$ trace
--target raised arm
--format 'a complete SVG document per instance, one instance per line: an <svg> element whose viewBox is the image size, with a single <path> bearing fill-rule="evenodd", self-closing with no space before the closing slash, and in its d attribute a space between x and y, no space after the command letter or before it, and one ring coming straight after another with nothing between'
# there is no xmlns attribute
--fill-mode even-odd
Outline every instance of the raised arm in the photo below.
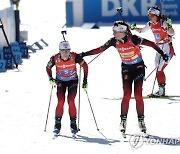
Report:
<svg viewBox="0 0 180 154"><path fill-rule="evenodd" d="M115 38L112 38L109 40L103 45L99 47L86 52L83 52L79 55L82 57L91 55L95 55L100 53L104 51L110 47L111 46L115 46L116 42Z"/></svg>
<svg viewBox="0 0 180 154"><path fill-rule="evenodd" d="M131 30L135 30L140 33L146 32L146 31L150 30L149 21L145 26L141 28L136 26L136 23L131 24L130 27Z"/></svg>

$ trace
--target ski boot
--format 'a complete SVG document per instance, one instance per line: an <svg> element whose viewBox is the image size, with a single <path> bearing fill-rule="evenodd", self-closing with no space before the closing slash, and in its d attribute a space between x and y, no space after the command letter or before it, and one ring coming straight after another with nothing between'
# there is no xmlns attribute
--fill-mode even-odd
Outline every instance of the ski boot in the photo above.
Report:
<svg viewBox="0 0 180 154"><path fill-rule="evenodd" d="M152 95L152 96L157 97L165 96L165 84L160 84L159 86L159 90L153 94Z"/></svg>
<svg viewBox="0 0 180 154"><path fill-rule="evenodd" d="M141 132L146 133L146 128L144 120L144 116L138 116L138 124L141 131Z"/></svg>
<svg viewBox="0 0 180 154"><path fill-rule="evenodd" d="M76 118L70 118L71 122L70 124L71 130L71 132L74 136L78 131L76 123Z"/></svg>
<svg viewBox="0 0 180 154"><path fill-rule="evenodd" d="M126 138L125 132L126 130L127 120L127 116L121 116L120 130L120 131L122 134L123 138Z"/></svg>
<svg viewBox="0 0 180 154"><path fill-rule="evenodd" d="M55 117L55 124L53 133L56 135L59 135L60 134L61 126L61 117Z"/></svg>

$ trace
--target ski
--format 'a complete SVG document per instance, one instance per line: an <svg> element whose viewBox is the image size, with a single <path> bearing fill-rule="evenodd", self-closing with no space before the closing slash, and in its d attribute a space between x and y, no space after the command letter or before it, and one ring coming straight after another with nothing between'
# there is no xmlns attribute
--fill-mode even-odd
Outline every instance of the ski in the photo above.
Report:
<svg viewBox="0 0 180 154"><path fill-rule="evenodd" d="M137 136L145 138L149 138L149 135L145 132L141 132L138 134L128 134L124 132L121 132L122 137L125 139L127 139L127 136L133 137L137 137Z"/></svg>
<svg viewBox="0 0 180 154"><path fill-rule="evenodd" d="M142 97L145 98L154 98L167 99L176 97L180 97L179 95L169 95L161 96L157 96L153 94L149 94L149 95Z"/></svg>
<svg viewBox="0 0 180 154"><path fill-rule="evenodd" d="M53 139L55 139L59 137L61 135L59 134L54 134L53 137Z"/></svg>
<svg viewBox="0 0 180 154"><path fill-rule="evenodd" d="M145 132L141 132L137 134L130 134L122 132L122 137L125 139L127 139L127 137L130 138L150 138L149 134L148 134Z"/></svg>
<svg viewBox="0 0 180 154"><path fill-rule="evenodd" d="M78 130L74 129L71 128L71 133L72 135L71 136L61 135L60 130L56 129L53 130L53 135L54 133L53 138L54 139L55 139L59 137L59 136L64 137L76 139L77 137Z"/></svg>
<svg viewBox="0 0 180 154"><path fill-rule="evenodd" d="M150 95L144 96L143 95L143 99L166 99L177 98L178 97L179 99L180 95L171 95L159 96L155 96L151 94ZM120 100L124 97L110 98L104 97L101 99L112 100ZM136 99L133 97L131 97L131 99Z"/></svg>
<svg viewBox="0 0 180 154"><path fill-rule="evenodd" d="M68 134L68 136L66 135L58 134L54 134L52 138L54 140L60 137L70 138L73 139L77 139L78 138L77 134L72 133L73 134L69 136Z"/></svg>

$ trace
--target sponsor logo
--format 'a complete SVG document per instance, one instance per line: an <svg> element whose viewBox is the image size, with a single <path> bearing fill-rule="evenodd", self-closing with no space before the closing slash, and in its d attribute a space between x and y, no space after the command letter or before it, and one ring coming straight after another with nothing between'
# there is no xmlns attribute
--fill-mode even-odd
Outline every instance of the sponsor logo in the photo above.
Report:
<svg viewBox="0 0 180 154"><path fill-rule="evenodd" d="M151 136L151 134L148 138L146 135L142 134L133 134L135 135L131 135L129 139L129 143L132 148L134 149L138 149L144 146L145 145L171 145L175 146L180 145L180 139L176 138L164 138L156 136Z"/></svg>

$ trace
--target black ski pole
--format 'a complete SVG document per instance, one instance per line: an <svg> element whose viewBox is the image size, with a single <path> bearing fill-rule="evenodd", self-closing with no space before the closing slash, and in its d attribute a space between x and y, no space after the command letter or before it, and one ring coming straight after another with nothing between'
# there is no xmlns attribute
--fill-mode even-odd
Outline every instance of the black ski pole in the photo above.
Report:
<svg viewBox="0 0 180 154"><path fill-rule="evenodd" d="M146 76L148 77L144 78L144 81L146 81L157 68L158 70L159 64L163 61L159 61L158 65L149 73L150 74ZM156 72L157 74L157 71Z"/></svg>
<svg viewBox="0 0 180 154"><path fill-rule="evenodd" d="M123 12L122 7L119 7L116 9L119 14L122 21L125 22L125 21L122 15L122 10Z"/></svg>
<svg viewBox="0 0 180 154"><path fill-rule="evenodd" d="M155 77L153 85L151 94L153 94L155 83L156 82L158 69L161 61L161 57L160 57L156 71Z"/></svg>
<svg viewBox="0 0 180 154"><path fill-rule="evenodd" d="M98 127L95 117L92 107L89 96L87 92L87 90L85 91L87 96L88 100L91 110L94 120L94 121L96 125L97 131L99 131L100 134L106 139L107 139L105 135L102 133Z"/></svg>
<svg viewBox="0 0 180 154"><path fill-rule="evenodd" d="M80 126L80 92L81 86L80 88L81 82L81 67L80 65L79 76L79 94L78 107L78 131L80 131L79 124Z"/></svg>
<svg viewBox="0 0 180 154"><path fill-rule="evenodd" d="M125 22L125 21L122 15L123 9L122 11L122 7L119 7L116 9L119 14L121 19L123 22L124 24ZM128 31L131 35L131 32L129 28L129 25L127 25L128 27Z"/></svg>
<svg viewBox="0 0 180 154"><path fill-rule="evenodd" d="M87 90L85 91L87 96L88 100L91 110L94 120L94 121L96 125L97 130L99 131L99 130L95 117L92 107L89 97L89 94L88 96Z"/></svg>
<svg viewBox="0 0 180 154"><path fill-rule="evenodd" d="M146 81L151 75L158 67L157 65L149 74L149 76L148 74L146 78L144 78L144 81Z"/></svg>
<svg viewBox="0 0 180 154"><path fill-rule="evenodd" d="M44 131L46 132L47 123L48 119L50 106L52 94L53 90L53 86L52 85L51 89L49 102L47 114L46 120L45 127Z"/></svg>
<svg viewBox="0 0 180 154"><path fill-rule="evenodd" d="M155 83L155 82L157 78L157 74L159 66L162 61L161 62L161 57L160 55L159 62L158 63L156 72L154 81L152 91L151 95L152 94L153 94ZM164 46L164 45L163 43L162 50L163 52Z"/></svg>
<svg viewBox="0 0 180 154"><path fill-rule="evenodd" d="M4 35L6 41L11 53L12 57L13 60L16 68L18 69L18 65L13 54L12 49L9 43L7 36L5 32L3 23L0 17L0 28L1 28Z"/></svg>
<svg viewBox="0 0 180 154"><path fill-rule="evenodd" d="M104 52L102 52L100 53L89 62L87 63L90 64L92 62L102 54Z"/></svg>

